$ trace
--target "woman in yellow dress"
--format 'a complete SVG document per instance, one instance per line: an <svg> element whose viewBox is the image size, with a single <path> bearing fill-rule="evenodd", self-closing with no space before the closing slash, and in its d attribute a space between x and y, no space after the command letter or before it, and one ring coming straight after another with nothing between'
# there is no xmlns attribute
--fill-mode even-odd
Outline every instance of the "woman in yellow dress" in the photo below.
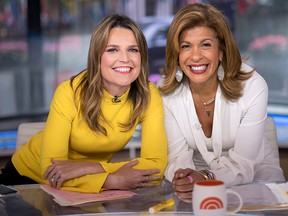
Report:
<svg viewBox="0 0 288 216"><path fill-rule="evenodd" d="M147 45L144 35L134 21L125 16L111 15L102 20L92 33L88 57L87 69L59 85L54 94L46 124L45 129L34 136L12 156L12 159L2 171L0 178L0 183L7 184L45 183L59 189L83 192L97 193L105 189L131 189L141 187L149 187L157 185L162 178L167 162L167 144L163 116L163 108L161 96L156 86L148 81L148 54ZM123 149L132 137L138 124L142 127L142 137L140 157L133 160L113 163L111 161L113 154Z"/></svg>

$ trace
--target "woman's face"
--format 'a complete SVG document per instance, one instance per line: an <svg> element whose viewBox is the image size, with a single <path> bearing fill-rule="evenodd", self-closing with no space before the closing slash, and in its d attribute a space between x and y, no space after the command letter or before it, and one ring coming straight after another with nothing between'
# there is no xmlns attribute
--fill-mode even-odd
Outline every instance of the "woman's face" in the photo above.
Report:
<svg viewBox="0 0 288 216"><path fill-rule="evenodd" d="M107 45L101 57L101 74L103 78L103 83L105 90L109 92L112 96L121 96L129 88L131 83L136 80L140 73L141 65L141 57L136 39L132 31L125 28L117 27L112 29L111 30L109 36Z"/></svg>
<svg viewBox="0 0 288 216"><path fill-rule="evenodd" d="M216 71L218 67L219 61L222 60L223 53L219 48L219 44L214 32L210 28L206 27L194 27L196 28L189 29L183 32L180 39L180 45L179 62L182 69L185 74L189 79L191 84L208 84L217 81L217 73Z"/></svg>

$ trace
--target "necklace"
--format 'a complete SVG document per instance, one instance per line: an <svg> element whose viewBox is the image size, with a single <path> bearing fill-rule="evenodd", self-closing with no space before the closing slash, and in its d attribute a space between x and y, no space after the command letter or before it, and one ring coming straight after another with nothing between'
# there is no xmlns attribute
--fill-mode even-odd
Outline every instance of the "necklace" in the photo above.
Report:
<svg viewBox="0 0 288 216"><path fill-rule="evenodd" d="M201 101L203 106L204 106L206 114L208 118L211 116L211 109L210 110L209 105L213 103L215 101L215 97L213 97L207 101L205 101L201 98L199 94L198 93L198 97ZM193 93L191 85L189 85L191 92ZM199 105L199 102L198 104L198 108L201 109ZM213 109L215 108L213 107L211 108Z"/></svg>
<svg viewBox="0 0 288 216"><path fill-rule="evenodd" d="M208 107L208 106L214 102L215 100L214 96L213 98L209 99L208 101L204 101L204 100L200 98L200 99L205 107L206 107L208 108L205 108L205 110L207 117L210 117L211 111Z"/></svg>
<svg viewBox="0 0 288 216"><path fill-rule="evenodd" d="M215 101L215 98L214 97L209 100L205 102L205 101L200 98L203 103L204 106L208 106Z"/></svg>

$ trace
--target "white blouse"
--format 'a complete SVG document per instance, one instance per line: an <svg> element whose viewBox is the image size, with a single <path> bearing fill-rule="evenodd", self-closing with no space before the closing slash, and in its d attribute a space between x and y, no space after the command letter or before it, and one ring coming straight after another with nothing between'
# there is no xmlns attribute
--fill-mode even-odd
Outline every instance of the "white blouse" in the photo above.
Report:
<svg viewBox="0 0 288 216"><path fill-rule="evenodd" d="M168 142L168 165L166 169L165 176L170 182L173 178L174 172L180 168L191 168L196 170L207 169L211 170L215 175L217 179L224 181L227 186L247 183L260 180L271 181L285 181L284 177L278 161L271 157L271 146L266 140L264 136L264 126L267 115L268 87L264 79L255 71L252 77L246 81L242 97L236 102L227 101L222 94L220 86L217 89L215 101L212 134L211 138L205 137L195 109L193 98L190 90L188 81L184 80L180 86L172 93L163 97L165 112L165 124ZM242 69L249 72L252 68L243 63Z"/></svg>

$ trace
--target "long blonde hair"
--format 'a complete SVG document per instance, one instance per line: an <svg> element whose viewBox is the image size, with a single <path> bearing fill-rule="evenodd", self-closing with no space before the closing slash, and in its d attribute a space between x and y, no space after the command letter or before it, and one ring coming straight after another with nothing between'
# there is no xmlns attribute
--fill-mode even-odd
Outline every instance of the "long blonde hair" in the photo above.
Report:
<svg viewBox="0 0 288 216"><path fill-rule="evenodd" d="M133 108L128 122L119 125L123 128L123 131L127 131L133 128L137 123L138 119L141 119L148 105L150 97L149 83L148 78L149 74L148 65L148 51L146 39L138 25L128 16L114 14L116 15L111 15L105 18L97 25L92 34L88 55L88 59L87 70L83 71L77 75L71 78L70 84L72 86L74 78L84 72L79 84L76 88L75 95L78 90L81 89L80 96L80 107L82 116L92 130L102 133L107 136L107 131L100 122L105 122L109 124L102 112L101 107L101 103L103 95L103 84L100 65L102 55L108 42L109 34L112 28L119 27L129 29L134 33L139 49L141 57L141 71L138 77L131 85L128 98L133 104Z"/></svg>
<svg viewBox="0 0 288 216"><path fill-rule="evenodd" d="M220 82L220 86L226 99L233 101L237 99L243 95L243 82L251 77L253 70L249 73L246 73L241 70L242 59L240 53L229 26L223 14L213 6L206 4L195 3L186 6L177 12L171 24L167 35L166 50L166 64L163 73L165 77L163 84L160 88L162 94L168 94L176 89L180 84L175 79L176 70L179 64L178 60L179 56L179 42L182 34L186 30L200 26L204 26L213 30L219 42L219 47L223 54L222 64L225 74L224 79Z"/></svg>

